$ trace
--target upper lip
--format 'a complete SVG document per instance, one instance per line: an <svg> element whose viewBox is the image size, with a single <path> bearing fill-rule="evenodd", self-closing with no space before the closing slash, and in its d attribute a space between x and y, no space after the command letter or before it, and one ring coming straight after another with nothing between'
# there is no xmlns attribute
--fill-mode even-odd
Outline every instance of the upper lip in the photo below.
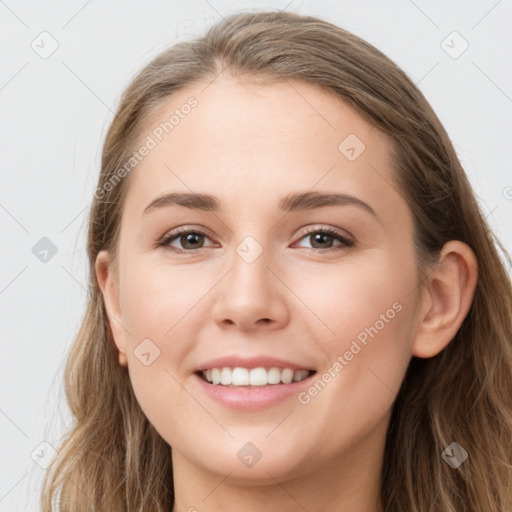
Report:
<svg viewBox="0 0 512 512"><path fill-rule="evenodd" d="M265 368L276 367L282 369L305 370L316 371L305 365L286 360L264 355L257 356L243 357L239 355L226 356L207 361L198 366L195 371L201 371L216 368L228 367L230 368L241 367L251 369L261 367Z"/></svg>

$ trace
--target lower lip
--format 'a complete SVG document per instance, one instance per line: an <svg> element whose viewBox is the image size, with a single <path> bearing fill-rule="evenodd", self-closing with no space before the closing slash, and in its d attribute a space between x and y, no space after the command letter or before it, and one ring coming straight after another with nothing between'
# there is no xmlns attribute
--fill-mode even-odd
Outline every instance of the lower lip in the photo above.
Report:
<svg viewBox="0 0 512 512"><path fill-rule="evenodd" d="M196 374L192 376L198 383L203 392L212 399L221 404L228 407L241 410L260 409L269 407L293 395L297 395L301 389L310 385L310 382L315 373L313 373L305 379L301 381L288 384L273 384L257 387L234 387L224 386L220 384L216 385L209 383Z"/></svg>

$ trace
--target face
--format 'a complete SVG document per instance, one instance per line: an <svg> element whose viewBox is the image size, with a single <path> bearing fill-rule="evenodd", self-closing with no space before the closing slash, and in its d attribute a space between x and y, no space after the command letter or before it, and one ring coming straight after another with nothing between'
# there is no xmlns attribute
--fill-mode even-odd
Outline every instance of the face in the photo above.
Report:
<svg viewBox="0 0 512 512"><path fill-rule="evenodd" d="M109 275L112 286L107 305L117 348L126 353L129 375L140 406L161 436L189 463L204 470L243 479L287 478L338 466L341 461L368 461L387 429L390 411L410 359L417 307L417 267L413 249L413 216L394 183L387 138L346 104L318 87L300 82L261 84L242 82L225 73L209 84L185 89L171 98L145 125L138 145L152 146L132 172L123 211L118 249L119 275ZM193 196L176 202L161 197L177 193ZM197 202L197 194L209 194L215 198ZM194 107L184 108L191 95L195 98ZM223 381L215 384L203 380L202 369L207 378ZM174 115L172 130L165 124Z"/></svg>

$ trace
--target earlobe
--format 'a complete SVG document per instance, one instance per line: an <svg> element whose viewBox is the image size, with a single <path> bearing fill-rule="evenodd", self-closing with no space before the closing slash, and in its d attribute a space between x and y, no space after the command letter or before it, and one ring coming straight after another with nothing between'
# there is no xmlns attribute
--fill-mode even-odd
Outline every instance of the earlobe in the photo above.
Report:
<svg viewBox="0 0 512 512"><path fill-rule="evenodd" d="M103 250L98 253L95 263L95 270L98 283L100 287L108 317L109 324L112 334L114 342L119 352L118 358L120 366L128 366L126 354L126 342L124 330L121 323L121 317L118 288L109 260L109 256L108 252Z"/></svg>
<svg viewBox="0 0 512 512"><path fill-rule="evenodd" d="M125 351L119 350L118 356L118 360L120 365L126 367L128 367L128 363Z"/></svg>
<svg viewBox="0 0 512 512"><path fill-rule="evenodd" d="M445 244L441 252L437 266L427 278L427 283L423 292L419 321L412 349L412 355L422 358L428 358L433 357L443 350L455 336L470 309L476 286L478 274L478 264L474 253L470 247L462 242L453 240Z"/></svg>

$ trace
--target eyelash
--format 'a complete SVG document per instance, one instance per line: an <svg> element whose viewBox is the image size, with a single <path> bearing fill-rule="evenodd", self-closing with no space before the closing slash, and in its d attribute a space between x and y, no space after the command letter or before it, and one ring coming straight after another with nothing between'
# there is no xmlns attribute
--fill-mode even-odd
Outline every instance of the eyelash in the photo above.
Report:
<svg viewBox="0 0 512 512"><path fill-rule="evenodd" d="M311 227L300 238L300 240L314 233L319 233L332 236L342 242L344 246L338 246L326 249L308 248L301 248L306 250L309 252L331 252L340 250L344 248L354 247L355 243L344 236L341 232L334 228L329 227L325 228ZM165 247L177 253L182 253L193 254L204 248L185 250L170 246L170 243L181 236L189 234L196 234L203 235L209 238L207 233L199 229L192 229L188 227L180 227L169 234L156 244L157 247Z"/></svg>

